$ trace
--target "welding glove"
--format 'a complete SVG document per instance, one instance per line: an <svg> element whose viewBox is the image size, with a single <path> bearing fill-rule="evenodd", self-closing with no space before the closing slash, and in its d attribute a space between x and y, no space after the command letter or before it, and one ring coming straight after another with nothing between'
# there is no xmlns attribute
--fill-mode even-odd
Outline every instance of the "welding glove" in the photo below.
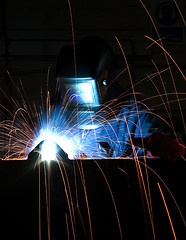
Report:
<svg viewBox="0 0 186 240"><path fill-rule="evenodd" d="M163 159L167 159L172 161L174 164L176 161L176 160L185 154L185 146L177 139L175 139L162 133L153 133L153 134L148 136L145 138L144 139L144 145L146 149L147 150L151 152L153 156L159 156Z"/></svg>

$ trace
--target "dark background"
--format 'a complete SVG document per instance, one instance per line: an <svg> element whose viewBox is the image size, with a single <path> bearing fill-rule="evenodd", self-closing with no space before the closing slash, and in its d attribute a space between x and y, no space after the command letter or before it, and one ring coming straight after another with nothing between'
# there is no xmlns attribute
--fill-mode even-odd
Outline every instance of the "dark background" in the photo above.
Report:
<svg viewBox="0 0 186 240"><path fill-rule="evenodd" d="M70 196L66 175L67 175L71 192L72 203L74 210L75 218L75 222L74 226L76 239L91 239L85 191L87 194L93 235L93 239L121 239L115 209L109 189L105 179L106 177L112 192L118 213L123 239L153 239L151 224L143 186L142 195L141 194L136 169L135 162L131 160L114 159L110 160L84 160L83 162L65 161L61 165L65 181L64 185L57 162L51 162L50 165L41 163L40 168L36 163L36 154L31 153L27 161L13 161L9 162L5 161L0 161L0 182L1 196L0 203L1 219L1 233L8 239L16 238L23 239L39 239L39 172L40 170L41 222L41 239L48 239L46 196L45 188L46 184L50 189L50 233L51 239L68 239L66 217L68 220L68 226L70 239L74 239L71 224L69 207L65 191L65 184L67 187L68 197ZM172 221L177 239L185 239L185 227L181 216L172 197L160 179L150 170L148 170L148 175L150 187L153 217L156 239L174 239L169 220L157 183L160 184ZM179 161L176 165L172 166L169 162L163 162L159 159L147 160L148 166L152 168L163 180L176 200L184 217L185 215L185 202L186 200L184 192L185 180L185 162ZM146 186L146 192L147 189L145 169L141 163L141 168ZM48 171L50 171L50 187L48 183ZM46 183L45 178L44 169L46 169ZM100 170L100 167L104 173L104 177ZM123 172L119 169L126 171L127 175ZM76 178L74 174L74 168L76 173Z"/></svg>

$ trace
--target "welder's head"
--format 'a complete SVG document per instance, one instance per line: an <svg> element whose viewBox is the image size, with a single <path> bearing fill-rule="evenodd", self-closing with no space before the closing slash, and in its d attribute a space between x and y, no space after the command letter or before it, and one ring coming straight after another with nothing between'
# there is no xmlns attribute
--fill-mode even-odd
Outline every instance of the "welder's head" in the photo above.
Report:
<svg viewBox="0 0 186 240"><path fill-rule="evenodd" d="M104 103L106 100L108 92L108 87L112 80L114 79L116 66L116 59L109 45L103 40L97 37L89 37L84 39L74 46L70 45L63 47L59 55L57 64L56 69L57 77L59 81L60 89L60 95L64 95L67 91L70 96L77 96L73 97L74 101L78 101L79 104L86 105L89 107L99 107L100 103Z"/></svg>

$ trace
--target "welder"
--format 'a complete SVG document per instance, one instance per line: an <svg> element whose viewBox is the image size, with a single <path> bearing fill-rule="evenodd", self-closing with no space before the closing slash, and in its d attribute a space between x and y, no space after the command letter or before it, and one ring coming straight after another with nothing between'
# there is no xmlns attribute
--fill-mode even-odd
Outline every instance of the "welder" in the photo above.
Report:
<svg viewBox="0 0 186 240"><path fill-rule="evenodd" d="M56 102L59 104L59 99L70 99L68 106L72 109L76 109L78 113L77 118L80 124L76 124L82 134L81 145L81 151L89 158L110 158L142 156L146 155L151 157L158 156L163 159L168 159L174 162L179 158L184 156L185 152L185 145L175 137L170 128L144 105L136 100L132 94L128 97L122 95L123 90L115 80L117 67L117 60L110 46L103 40L97 37L88 37L74 45L68 45L63 47L59 55L56 68L57 78L59 85L59 90Z"/></svg>

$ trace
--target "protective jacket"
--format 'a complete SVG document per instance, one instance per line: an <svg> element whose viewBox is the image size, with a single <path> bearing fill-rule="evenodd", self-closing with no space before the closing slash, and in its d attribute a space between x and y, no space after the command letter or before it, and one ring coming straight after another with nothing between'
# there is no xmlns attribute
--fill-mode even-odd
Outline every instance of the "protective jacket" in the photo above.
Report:
<svg viewBox="0 0 186 240"><path fill-rule="evenodd" d="M170 130L167 129L166 124L154 113L144 105L142 103L134 101L134 98L131 99L123 103L121 109L117 115L110 120L108 120L103 116L101 114L103 110L101 111L100 115L97 120L100 126L98 128L90 130L81 130L81 141L80 146L81 152L87 156L87 158L112 158L129 157L134 157L135 153L139 156L144 156L144 150L143 141L139 141L140 138L144 138L148 136L153 133L158 132L169 134L171 134Z"/></svg>

